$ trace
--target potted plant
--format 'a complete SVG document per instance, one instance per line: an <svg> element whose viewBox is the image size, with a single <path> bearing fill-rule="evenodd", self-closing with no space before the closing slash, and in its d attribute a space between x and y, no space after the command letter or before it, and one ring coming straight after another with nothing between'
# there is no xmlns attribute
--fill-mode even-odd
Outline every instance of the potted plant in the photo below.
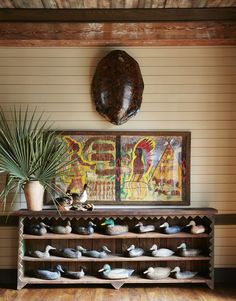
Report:
<svg viewBox="0 0 236 301"><path fill-rule="evenodd" d="M28 210L42 210L43 202L43 197L45 189L51 192L58 189L51 181L64 172L68 165L72 163L67 152L68 148L64 141L58 137L54 131L49 131L48 121L43 121L43 114L36 118L37 112L29 113L28 109L24 112L15 108L10 113L10 121L8 121L6 114L0 108L0 173L7 173L6 183L3 189L0 193L0 198L3 202L5 210L6 199L10 191L14 193L13 202L22 188L24 190Z"/></svg>

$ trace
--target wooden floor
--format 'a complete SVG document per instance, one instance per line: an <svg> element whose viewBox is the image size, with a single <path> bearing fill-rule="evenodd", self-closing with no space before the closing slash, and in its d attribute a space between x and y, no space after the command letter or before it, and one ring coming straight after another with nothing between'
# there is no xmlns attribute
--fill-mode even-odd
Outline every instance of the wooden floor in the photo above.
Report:
<svg viewBox="0 0 236 301"><path fill-rule="evenodd" d="M148 286L138 287L130 286L123 286L120 290L116 290L110 287L96 288L92 286L76 287L32 287L27 287L19 291L11 289L0 288L0 301L42 301L101 301L192 301L227 301L236 301L236 286L217 286L213 291L203 285L197 285L191 286L183 285L173 286L163 285L158 287Z"/></svg>

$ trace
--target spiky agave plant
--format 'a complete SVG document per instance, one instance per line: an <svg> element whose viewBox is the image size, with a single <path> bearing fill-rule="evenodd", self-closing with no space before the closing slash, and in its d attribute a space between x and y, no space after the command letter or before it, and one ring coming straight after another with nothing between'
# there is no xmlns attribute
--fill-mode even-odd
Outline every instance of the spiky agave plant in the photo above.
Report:
<svg viewBox="0 0 236 301"><path fill-rule="evenodd" d="M53 179L60 176L73 161L69 159L68 151L68 147L62 139L58 139L58 135L53 131L51 131L47 121L43 121L43 113L36 119L36 109L33 113L29 113L28 109L24 112L15 108L10 113L10 122L7 118L2 108L0 110L0 173L7 173L5 188L0 193L0 199L3 203L5 209L7 196L10 192L14 193L13 202L23 186L30 181L39 181L50 194L52 190L59 190L52 182Z"/></svg>

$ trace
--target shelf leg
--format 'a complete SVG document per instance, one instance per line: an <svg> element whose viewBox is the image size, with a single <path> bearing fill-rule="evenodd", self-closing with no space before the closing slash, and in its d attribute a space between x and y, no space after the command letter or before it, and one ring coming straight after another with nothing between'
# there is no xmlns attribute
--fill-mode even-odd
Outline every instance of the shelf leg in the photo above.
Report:
<svg viewBox="0 0 236 301"><path fill-rule="evenodd" d="M27 282L23 282L18 280L17 283L17 290L21 290L23 287L27 285Z"/></svg>
<svg viewBox="0 0 236 301"><path fill-rule="evenodd" d="M111 282L111 284L113 287L114 288L117 290L121 288L125 282L121 281L114 281L116 282Z"/></svg>
<svg viewBox="0 0 236 301"><path fill-rule="evenodd" d="M207 284L209 288L213 290L214 288L214 281L210 280L205 282L207 283L205 284Z"/></svg>

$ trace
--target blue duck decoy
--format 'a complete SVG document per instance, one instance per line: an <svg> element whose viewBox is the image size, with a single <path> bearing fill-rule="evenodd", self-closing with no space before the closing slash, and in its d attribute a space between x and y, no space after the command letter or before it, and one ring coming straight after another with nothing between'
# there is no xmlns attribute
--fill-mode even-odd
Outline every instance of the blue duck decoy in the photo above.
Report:
<svg viewBox="0 0 236 301"><path fill-rule="evenodd" d="M61 249L56 249L50 250L50 254L54 256L57 256L67 258L80 258L82 255L80 251L72 248L63 248Z"/></svg>
<svg viewBox="0 0 236 301"><path fill-rule="evenodd" d="M94 233L94 227L96 227L96 225L91 221L90 220L87 227L78 226L74 226L73 229L74 232L80 234L85 235L89 235Z"/></svg>
<svg viewBox="0 0 236 301"><path fill-rule="evenodd" d="M186 243L184 243L180 244L177 248L177 249L181 249L179 251L180 256L185 257L191 257L198 256L201 252L201 250L192 248L190 249L188 249Z"/></svg>
<svg viewBox="0 0 236 301"><path fill-rule="evenodd" d="M183 227L182 227L178 225L172 226L168 226L170 225L166 222L164 223L161 225L160 224L160 228L163 228L164 229L164 233L169 234L173 234L178 233L182 231Z"/></svg>
<svg viewBox="0 0 236 301"><path fill-rule="evenodd" d="M198 272L186 271L181 272L180 267L176 266L178 267L175 267L172 271L171 269L171 273L175 273L175 278L178 279L188 279L192 278L196 276Z"/></svg>
<svg viewBox="0 0 236 301"><path fill-rule="evenodd" d="M55 280L59 278L60 278L61 274L62 273L64 272L61 266L62 265L56 265L54 269L46 270L48 269L35 269L34 271L34 275L39 278L47 280Z"/></svg>
<svg viewBox="0 0 236 301"><path fill-rule="evenodd" d="M42 222L41 222L37 224L30 224L26 226L25 231L28 234L41 236L47 233L47 229L51 229L49 228L51 227Z"/></svg>
<svg viewBox="0 0 236 301"><path fill-rule="evenodd" d="M106 246L102 246L99 250L88 250L84 248L81 246L77 246L77 250L79 250L83 255L84 256L96 258L104 258L108 256L108 254L106 254L111 252Z"/></svg>
<svg viewBox="0 0 236 301"><path fill-rule="evenodd" d="M191 233L194 234L200 234L205 232L206 230L205 226L203 225L196 225L196 222L193 220L189 222L190 223L185 226L186 227L191 227L190 230Z"/></svg>
<svg viewBox="0 0 236 301"><path fill-rule="evenodd" d="M135 225L135 230L140 233L144 233L151 232L155 231L155 226L153 225L143 225L142 221L141 223L140 221L139 223Z"/></svg>
<svg viewBox="0 0 236 301"><path fill-rule="evenodd" d="M102 269L101 268L98 272L102 273L103 278L112 279L122 279L129 278L132 274L134 271L133 269L119 268L112 269L110 265L106 264L105 264Z"/></svg>
<svg viewBox="0 0 236 301"><path fill-rule="evenodd" d="M127 247L127 253L129 257L138 257L143 255L144 254L144 250L141 248L136 248L135 245L131 245L128 249Z"/></svg>
<svg viewBox="0 0 236 301"><path fill-rule="evenodd" d="M169 257L173 255L174 253L175 252L171 250L166 248L162 248L158 249L158 247L155 243L150 249L152 256L157 257Z"/></svg>
<svg viewBox="0 0 236 301"><path fill-rule="evenodd" d="M48 251L55 249L55 248L49 245L47 245L45 249L45 251L36 250L34 251L29 250L27 253L27 255L32 257L39 258L46 258L50 257L50 252Z"/></svg>
<svg viewBox="0 0 236 301"><path fill-rule="evenodd" d="M51 227L51 229L54 233L59 234L67 234L71 233L72 229L70 221L68 220L66 224L66 226L60 225L55 226Z"/></svg>
<svg viewBox="0 0 236 301"><path fill-rule="evenodd" d="M100 225L102 226L106 226L106 234L111 235L116 235L123 234L128 232L128 226L126 225L116 225L113 219L112 218L108 218L110 219L105 220L105 222Z"/></svg>
<svg viewBox="0 0 236 301"><path fill-rule="evenodd" d="M155 280L165 279L165 278L169 277L169 276L171 272L171 268L167 267L158 267L152 268L154 267L149 267L146 271L142 272L147 275L146 276L147 278Z"/></svg>
<svg viewBox="0 0 236 301"><path fill-rule="evenodd" d="M63 276L69 278L76 279L80 279L84 277L85 275L84 268L85 270L85 268L81 266L79 271L68 271L67 269L63 268L64 271Z"/></svg>

